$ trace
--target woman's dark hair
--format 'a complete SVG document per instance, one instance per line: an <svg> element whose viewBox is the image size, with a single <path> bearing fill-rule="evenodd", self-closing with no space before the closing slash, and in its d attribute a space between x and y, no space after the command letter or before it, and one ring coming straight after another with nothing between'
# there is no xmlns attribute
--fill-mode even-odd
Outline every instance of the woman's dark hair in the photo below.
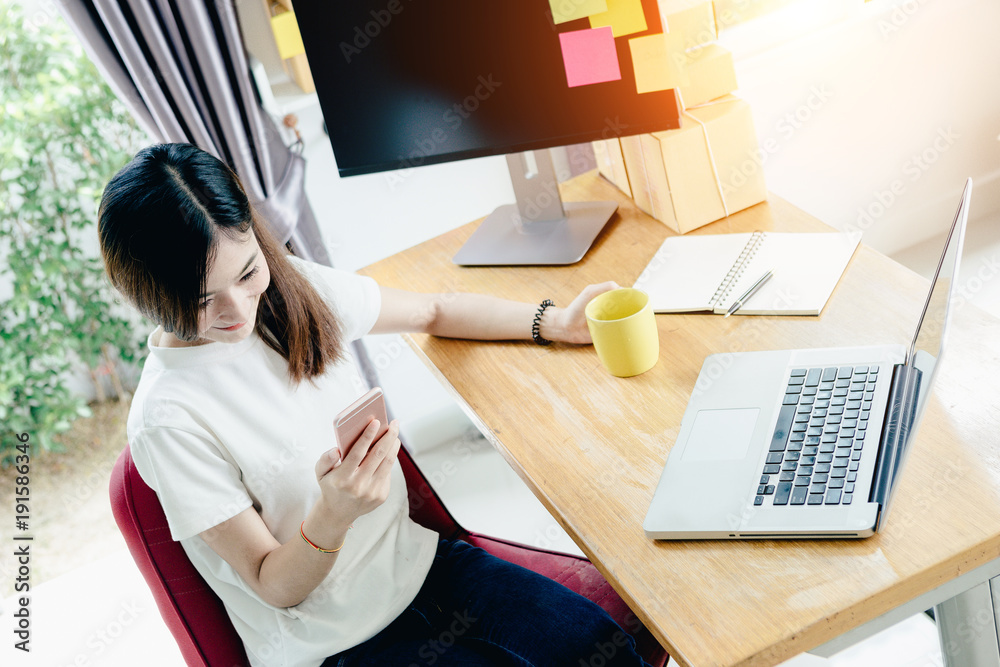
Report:
<svg viewBox="0 0 1000 667"><path fill-rule="evenodd" d="M270 283L260 300L255 328L266 343L288 361L290 377L295 381L320 375L343 356L340 323L316 291L289 262L284 251L257 216L236 174L224 162L191 144L161 144L144 148L107 183L98 212L99 239L105 266L113 285L144 315L185 341L197 339L200 299L205 290L207 271L215 256L220 233L234 240L253 230L270 271Z"/></svg>

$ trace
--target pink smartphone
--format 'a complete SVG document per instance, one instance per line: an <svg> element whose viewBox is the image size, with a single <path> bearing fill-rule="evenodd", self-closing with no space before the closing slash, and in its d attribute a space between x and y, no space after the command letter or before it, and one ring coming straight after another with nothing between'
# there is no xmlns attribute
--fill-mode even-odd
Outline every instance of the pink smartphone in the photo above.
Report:
<svg viewBox="0 0 1000 667"><path fill-rule="evenodd" d="M377 440L388 431L388 420L382 390L376 386L336 416L334 423L337 444L343 460L373 418L380 422L380 428L375 440Z"/></svg>

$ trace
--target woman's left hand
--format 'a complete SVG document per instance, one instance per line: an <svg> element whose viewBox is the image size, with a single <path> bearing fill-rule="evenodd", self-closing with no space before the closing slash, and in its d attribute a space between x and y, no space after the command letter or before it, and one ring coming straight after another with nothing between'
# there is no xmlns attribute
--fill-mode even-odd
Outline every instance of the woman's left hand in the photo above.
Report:
<svg viewBox="0 0 1000 667"><path fill-rule="evenodd" d="M565 308L553 308L547 309L541 323L540 334L543 338L550 340L576 344L590 344L592 341L585 313L586 306L592 299L601 294L620 287L614 280L602 283L590 285L583 289L577 297ZM554 311L549 318L550 311Z"/></svg>

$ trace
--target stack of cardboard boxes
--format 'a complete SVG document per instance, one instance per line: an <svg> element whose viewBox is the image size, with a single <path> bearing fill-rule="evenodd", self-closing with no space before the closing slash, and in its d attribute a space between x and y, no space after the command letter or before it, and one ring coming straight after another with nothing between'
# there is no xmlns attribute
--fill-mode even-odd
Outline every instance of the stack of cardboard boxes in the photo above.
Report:
<svg viewBox="0 0 1000 667"><path fill-rule="evenodd" d="M593 143L600 173L635 200L638 207L681 234L766 200L767 192L762 171L755 160L758 146L750 108L746 102L731 94L737 87L732 54L716 43L720 18L733 22L732 13L721 15L716 3L706 0L658 0L663 33L636 38L630 41L638 92L676 88L682 108L680 129L609 139Z"/></svg>

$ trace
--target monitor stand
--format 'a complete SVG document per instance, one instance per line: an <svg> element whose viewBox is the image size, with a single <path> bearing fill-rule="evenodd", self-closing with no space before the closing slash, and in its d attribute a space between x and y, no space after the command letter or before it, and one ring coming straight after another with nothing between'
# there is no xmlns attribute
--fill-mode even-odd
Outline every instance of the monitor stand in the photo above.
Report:
<svg viewBox="0 0 1000 667"><path fill-rule="evenodd" d="M486 218L452 259L455 264L470 266L530 265L567 265L580 261L617 209L617 203L612 201L562 203L550 154L546 149L506 156L515 192L517 203L501 206Z"/></svg>

